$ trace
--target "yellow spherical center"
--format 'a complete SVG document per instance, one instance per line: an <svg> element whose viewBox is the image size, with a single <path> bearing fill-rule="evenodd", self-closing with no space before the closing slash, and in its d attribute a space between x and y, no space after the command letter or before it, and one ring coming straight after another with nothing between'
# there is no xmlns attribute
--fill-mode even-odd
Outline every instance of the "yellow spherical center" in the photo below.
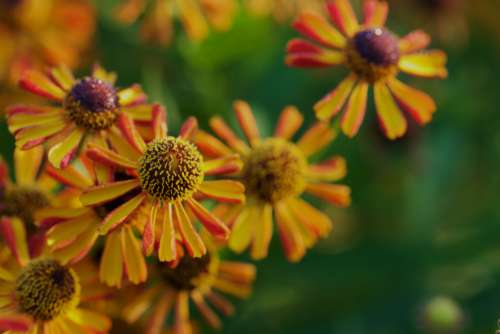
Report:
<svg viewBox="0 0 500 334"><path fill-rule="evenodd" d="M394 34L387 30L382 28L371 28L359 32L351 38L346 49L346 59L348 67L359 77L367 82L372 83L397 73L398 69L397 65L399 61L400 55L398 38Z"/></svg>
<svg viewBox="0 0 500 334"><path fill-rule="evenodd" d="M16 216L22 219L27 224L32 224L34 220L33 216L36 211L49 205L50 203L46 195L42 192L35 188L18 186L14 186L7 190L0 198L0 215Z"/></svg>
<svg viewBox="0 0 500 334"><path fill-rule="evenodd" d="M183 139L170 137L155 140L148 144L147 148L139 163L139 173L141 185L143 190L156 199L172 201L184 200L192 196L202 182L204 177L203 168L203 158L195 146L191 143Z"/></svg>
<svg viewBox="0 0 500 334"><path fill-rule="evenodd" d="M164 264L161 273L164 280L174 288L180 290L191 290L195 289L200 281L199 278L203 275L209 273L211 262L211 257L209 253L199 258L193 258L188 254L184 255L176 267L172 268Z"/></svg>
<svg viewBox="0 0 500 334"><path fill-rule="evenodd" d="M119 111L119 100L115 88L111 84L99 79L91 77L86 77L76 83L68 94L64 102L65 109L70 119L77 125L88 130L102 130L111 127L117 119Z"/></svg>
<svg viewBox="0 0 500 334"><path fill-rule="evenodd" d="M16 295L20 312L30 315L36 320L45 321L49 321L60 315L65 309L77 305L79 301L80 291L80 286L76 274L70 269L61 265L60 263L54 260L41 260L30 263L20 274L16 281Z"/></svg>
<svg viewBox="0 0 500 334"><path fill-rule="evenodd" d="M274 203L291 196L300 194L305 189L305 182L304 175L307 165L306 159L300 150L293 144L284 140L276 138L272 138L264 141L252 149L245 162L243 173L243 177L247 192L247 195L269 203Z"/></svg>

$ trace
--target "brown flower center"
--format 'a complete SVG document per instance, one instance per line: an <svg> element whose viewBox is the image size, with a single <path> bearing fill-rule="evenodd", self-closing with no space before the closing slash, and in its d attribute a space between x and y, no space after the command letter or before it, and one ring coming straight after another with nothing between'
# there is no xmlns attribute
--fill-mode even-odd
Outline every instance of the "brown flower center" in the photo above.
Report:
<svg viewBox="0 0 500 334"><path fill-rule="evenodd" d="M16 216L23 220L26 224L31 225L34 221L34 214L37 210L48 206L50 203L46 195L37 189L28 187L15 186L10 189L7 189L4 194L0 198L0 214L8 216Z"/></svg>
<svg viewBox="0 0 500 334"><path fill-rule="evenodd" d="M199 258L193 258L186 253L175 268L171 268L163 264L162 275L165 281L170 284L175 288L179 290L194 290L197 286L195 280L200 277L200 276L209 272L209 266L211 262L211 257L209 253Z"/></svg>

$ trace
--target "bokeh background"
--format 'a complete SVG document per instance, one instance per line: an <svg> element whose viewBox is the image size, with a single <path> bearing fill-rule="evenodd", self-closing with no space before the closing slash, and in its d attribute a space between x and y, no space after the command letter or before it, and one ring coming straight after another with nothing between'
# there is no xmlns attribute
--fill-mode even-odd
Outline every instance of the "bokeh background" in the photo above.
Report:
<svg viewBox="0 0 500 334"><path fill-rule="evenodd" d="M455 0L392 0L388 26L396 33L402 35L417 27L424 28L435 37L431 46L445 49L449 56L449 78L443 82L404 78L413 85L430 93L438 102L438 110L432 123L423 129L414 124L403 139L393 142L386 140L377 125L372 104L358 136L351 141L340 135L323 156L336 153L346 156L349 173L346 181L353 189L353 204L348 210L339 210L324 206L336 223L331 236L311 250L300 264L288 264L281 253L278 238L273 241L271 256L258 264L258 278L252 298L238 304L238 315L225 321L224 333L327 334L495 333L500 315L500 132L500 51L500 24L496 15L500 6L498 0L463 1ZM284 50L288 40L296 35L287 18L277 20L271 16L256 16L240 8L232 28L227 32L211 34L204 42L191 42L177 23L174 41L166 48L143 42L139 37L139 23L124 27L111 15L119 0L95 0L97 24L92 46L81 62L78 72L85 75L94 61L118 73L121 87L138 81L153 100L165 104L169 112L170 128L176 131L181 121L192 114L206 127L210 116L218 114L234 123L231 108L232 100L245 99L254 107L262 132L270 134L281 109L290 104L298 106L310 125L314 120L311 106L338 83L345 74L342 69L304 70L287 68L284 64ZM13 141L2 121L0 136L0 152L7 160L11 156ZM440 321L453 323L450 331L433 331L425 314L437 309ZM448 298L460 308L463 317L453 317L453 308L443 301L433 307L426 306L437 296ZM2 95L15 89L4 84Z"/></svg>

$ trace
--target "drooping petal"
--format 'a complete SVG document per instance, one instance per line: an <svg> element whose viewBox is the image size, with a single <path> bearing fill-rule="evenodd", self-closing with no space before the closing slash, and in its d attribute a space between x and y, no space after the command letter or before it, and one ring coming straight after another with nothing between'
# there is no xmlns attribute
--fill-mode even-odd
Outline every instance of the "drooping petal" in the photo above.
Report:
<svg viewBox="0 0 500 334"><path fill-rule="evenodd" d="M155 203L152 207L149 213L148 219L145 223L144 230L142 236L142 247L144 254L148 256L151 255L154 249L156 233L156 225L158 214L159 207L160 203Z"/></svg>
<svg viewBox="0 0 500 334"><path fill-rule="evenodd" d="M117 182L99 185L89 189L84 192L80 197L80 201L84 206L88 206L101 204L112 200L122 195L123 195L136 188L140 186L140 181L136 179L120 181Z"/></svg>
<svg viewBox="0 0 500 334"><path fill-rule="evenodd" d="M204 175L208 176L213 175L228 174L232 174L238 172L242 169L243 164L238 154L229 154L231 155L224 156L217 159L206 161L203 164Z"/></svg>
<svg viewBox="0 0 500 334"><path fill-rule="evenodd" d="M137 163L110 150L93 144L88 144L88 148L86 152L86 156L91 159L95 161L111 167L120 167L128 169L133 169L137 167Z"/></svg>
<svg viewBox="0 0 500 334"><path fill-rule="evenodd" d="M117 125L124 137L130 145L134 148L139 152L144 152L146 145L130 117L122 113L118 118Z"/></svg>
<svg viewBox="0 0 500 334"><path fill-rule="evenodd" d="M233 226L231 235L229 240L228 245L234 252L240 253L247 249L251 242L254 236L255 232L255 221L257 221L259 214L259 207L255 205L244 208L237 218Z"/></svg>
<svg viewBox="0 0 500 334"><path fill-rule="evenodd" d="M347 78L342 81L333 91L328 94L321 100L315 104L314 108L316 115L319 120L328 120L335 116L341 109L344 105L352 90L357 80L356 75L350 74Z"/></svg>
<svg viewBox="0 0 500 334"><path fill-rule="evenodd" d="M306 191L311 194L326 201L331 204L341 207L346 207L350 205L351 201L351 191L349 187L344 185L334 184L315 183L311 183L306 186Z"/></svg>
<svg viewBox="0 0 500 334"><path fill-rule="evenodd" d="M104 235L108 233L110 230L115 228L124 222L142 203L146 199L146 194L142 193L135 197L120 206L107 215L105 219L99 229L100 234Z"/></svg>
<svg viewBox="0 0 500 334"><path fill-rule="evenodd" d="M246 137L249 143L253 146L260 138L260 136L256 121L250 106L245 102L240 100L233 103L233 108L235 112L239 125Z"/></svg>
<svg viewBox="0 0 500 334"><path fill-rule="evenodd" d="M285 203L278 203L275 207L276 220L280 237L285 254L288 260L292 262L298 262L303 258L306 252L306 246L302 236L297 222L288 209Z"/></svg>
<svg viewBox="0 0 500 334"><path fill-rule="evenodd" d="M206 296L211 303L213 305L223 314L226 316L230 316L234 314L235 313L235 309L234 307L229 300L225 298L220 294L213 291L209 291Z"/></svg>
<svg viewBox="0 0 500 334"><path fill-rule="evenodd" d="M16 260L21 266L25 266L30 260L29 251L26 236L26 230L23 222L19 219L14 217L12 218L2 217L0 220L0 231L6 244L9 248Z"/></svg>
<svg viewBox="0 0 500 334"><path fill-rule="evenodd" d="M331 19L343 33L349 37L351 37L358 31L359 27L357 19L354 11L349 1L350 0L334 0L327 3L327 6Z"/></svg>
<svg viewBox="0 0 500 334"><path fill-rule="evenodd" d="M389 139L393 140L402 136L406 133L407 127L407 122L401 111L392 96L390 91L384 82L378 82L374 84L374 95L375 103L380 124L386 135Z"/></svg>
<svg viewBox="0 0 500 334"><path fill-rule="evenodd" d="M135 284L138 284L145 281L147 277L147 269L145 259L141 251L140 243L139 242L133 233L131 226L125 225L123 229L121 241L122 251L125 267L126 273L130 281Z"/></svg>
<svg viewBox="0 0 500 334"><path fill-rule="evenodd" d="M219 239L224 240L228 239L230 232L229 228L225 224L212 214L196 200L191 199L187 200L187 204L194 214L211 235ZM212 182L217 182L216 180Z"/></svg>
<svg viewBox="0 0 500 334"><path fill-rule="evenodd" d="M145 330L144 334L160 334L164 326L165 320L168 316L174 303L174 299L171 292L164 292L160 297L158 301L154 307L151 314L148 318L147 324L145 326Z"/></svg>
<svg viewBox="0 0 500 334"><path fill-rule="evenodd" d="M28 150L22 150L16 147L14 153L15 176L16 184L23 186L33 186L40 169L44 155L44 147L38 146Z"/></svg>
<svg viewBox="0 0 500 334"><path fill-rule="evenodd" d="M241 154L248 152L249 148L246 143L236 136L236 135L221 117L214 117L210 119L210 126L215 133L222 139L232 148L236 151Z"/></svg>
<svg viewBox="0 0 500 334"><path fill-rule="evenodd" d="M29 70L24 73L23 76L19 82L20 87L32 93L55 101L60 102L65 98L65 93L62 89L52 82L52 80L40 72L39 71Z"/></svg>
<svg viewBox="0 0 500 334"><path fill-rule="evenodd" d="M100 280L110 286L120 287L122 282L123 272L123 259L121 247L121 230L116 230L118 231L114 231L107 236L105 245L103 253L100 264L100 272L99 274Z"/></svg>
<svg viewBox="0 0 500 334"><path fill-rule="evenodd" d="M266 258L268 254L269 245L271 241L273 232L272 207L270 204L265 204L260 207L260 210L258 220L254 221L255 227L254 226L255 235L253 240L251 252L251 256L254 260L258 260Z"/></svg>
<svg viewBox="0 0 500 334"><path fill-rule="evenodd" d="M289 42L287 48L287 54L284 62L289 66L298 67L327 67L341 64L345 62L345 54L343 51L331 50L319 47L301 39L294 39Z"/></svg>
<svg viewBox="0 0 500 334"><path fill-rule="evenodd" d="M308 157L320 151L330 143L335 137L335 131L326 124L321 122L318 122L308 130L300 139L297 143L297 145L307 158Z"/></svg>
<svg viewBox="0 0 500 334"><path fill-rule="evenodd" d="M122 90L118 92L118 94L120 105L125 107L141 103L146 101L147 97L140 86L136 84L128 88Z"/></svg>
<svg viewBox="0 0 500 334"><path fill-rule="evenodd" d="M359 130L365 115L367 103L368 89L369 85L367 82L361 81L356 86L353 90L345 109L341 122L341 127L344 134L351 138L355 136Z"/></svg>
<svg viewBox="0 0 500 334"><path fill-rule="evenodd" d="M174 211L175 221L177 224L177 228L182 238L184 244L189 254L193 257L200 257L204 255L207 251L205 246L201 238L198 233L193 226L192 222L181 203L174 203Z"/></svg>
<svg viewBox="0 0 500 334"><path fill-rule="evenodd" d="M448 74L446 67L447 58L446 53L440 50L431 50L424 52L404 55L400 58L399 67L402 71L416 76L427 77L446 78Z"/></svg>
<svg viewBox="0 0 500 334"><path fill-rule="evenodd" d="M334 156L327 160L317 164L314 164L309 166L306 174L309 179L317 181L327 181L331 182L339 180L345 177L347 173L347 169L346 162L344 158L340 156Z"/></svg>
<svg viewBox="0 0 500 334"><path fill-rule="evenodd" d="M317 14L305 12L299 15L298 19L294 22L293 27L298 31L304 35L326 46L339 49L345 48L346 42L346 38L325 19Z"/></svg>
<svg viewBox="0 0 500 334"><path fill-rule="evenodd" d="M284 108L280 115L274 134L275 137L283 138L283 139L287 140L291 139L300 128L304 120L303 116L297 108L293 106L289 106Z"/></svg>
<svg viewBox="0 0 500 334"><path fill-rule="evenodd" d="M160 261L165 261L169 262L174 260L177 258L176 237L176 233L174 225L173 213L173 209L172 204L169 203L162 216L162 229L159 248L158 252L158 256Z"/></svg>
<svg viewBox="0 0 500 334"><path fill-rule="evenodd" d="M425 48L430 44L431 40L430 36L422 30L415 30L403 37L399 41L399 47L401 54L407 54L416 52L421 50Z"/></svg>
<svg viewBox="0 0 500 334"><path fill-rule="evenodd" d="M179 137L187 140L192 138L196 133L198 129L198 123L196 118L194 117L189 117L182 125L179 133Z"/></svg>
<svg viewBox="0 0 500 334"><path fill-rule="evenodd" d="M206 156L210 158L215 158L224 157L231 154L232 150L219 140L213 136L207 133L202 130L199 130L194 137L193 140L200 151Z"/></svg>
<svg viewBox="0 0 500 334"><path fill-rule="evenodd" d="M189 296L187 291L179 291L177 295L175 306L174 322L173 331L176 334L192 334L192 330L191 325L189 319Z"/></svg>
<svg viewBox="0 0 500 334"><path fill-rule="evenodd" d="M207 197L215 199L221 202L236 203L240 203L244 202L245 198L245 188L241 182L230 180L213 180L211 181L206 181L201 184L198 190L201 193L207 196Z"/></svg>
<svg viewBox="0 0 500 334"><path fill-rule="evenodd" d="M211 327L215 329L219 329L222 327L220 318L218 316L206 303L204 298L200 292L196 290L191 292L191 297L197 309L206 321Z"/></svg>
<svg viewBox="0 0 500 334"><path fill-rule="evenodd" d="M62 169L66 168L75 156L85 133L84 129L76 127L69 135L60 142L54 146L49 149L48 158L50 162L54 167Z"/></svg>
<svg viewBox="0 0 500 334"><path fill-rule="evenodd" d="M364 15L364 21L363 25L367 27L376 27L380 28L385 26L386 20L388 15L389 7L387 2L382 0L368 0L363 3Z"/></svg>
<svg viewBox="0 0 500 334"><path fill-rule="evenodd" d="M395 78L392 78L387 81L387 84L400 106L407 112L421 125L431 122L433 113L435 112L437 108L435 102L430 96L423 92L409 86L400 81Z"/></svg>

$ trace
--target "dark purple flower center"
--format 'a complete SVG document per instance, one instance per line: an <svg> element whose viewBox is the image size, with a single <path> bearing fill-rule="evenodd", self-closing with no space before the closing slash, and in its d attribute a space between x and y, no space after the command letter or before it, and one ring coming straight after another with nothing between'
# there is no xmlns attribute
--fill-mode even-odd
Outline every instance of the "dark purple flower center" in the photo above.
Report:
<svg viewBox="0 0 500 334"><path fill-rule="evenodd" d="M76 101L79 102L82 107L89 111L97 113L115 110L118 106L118 97L115 88L110 84L102 80L90 77L86 77L74 85L70 93L71 97Z"/></svg>
<svg viewBox="0 0 500 334"><path fill-rule="evenodd" d="M358 32L354 37L353 42L354 42L354 46L359 55L371 64L385 67L397 64L399 60L400 55L397 37L388 30L380 28L375 28Z"/></svg>

